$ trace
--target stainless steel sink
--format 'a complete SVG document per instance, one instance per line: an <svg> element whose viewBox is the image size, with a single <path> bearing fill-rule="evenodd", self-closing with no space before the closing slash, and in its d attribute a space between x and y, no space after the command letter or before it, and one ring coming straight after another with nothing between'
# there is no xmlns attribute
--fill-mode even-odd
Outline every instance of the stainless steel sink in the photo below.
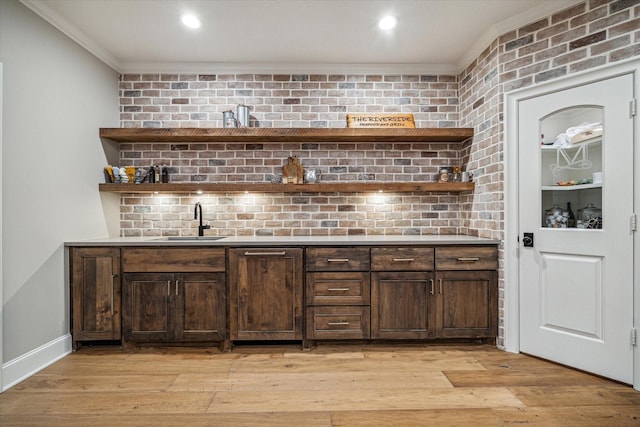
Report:
<svg viewBox="0 0 640 427"><path fill-rule="evenodd" d="M168 236L170 237L165 237L157 239L157 240L180 241L200 241L205 240L214 241L226 238L223 236Z"/></svg>

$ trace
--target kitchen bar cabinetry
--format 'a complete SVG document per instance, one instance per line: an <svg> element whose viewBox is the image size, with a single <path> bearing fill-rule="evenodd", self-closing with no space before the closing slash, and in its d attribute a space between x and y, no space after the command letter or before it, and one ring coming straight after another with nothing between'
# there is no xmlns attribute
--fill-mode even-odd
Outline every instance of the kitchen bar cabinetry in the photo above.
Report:
<svg viewBox="0 0 640 427"><path fill-rule="evenodd" d="M234 341L301 341L304 348L309 348L315 341L471 339L492 340L497 336L497 284L498 250L494 243L472 244L357 244L327 246L315 244L291 245L214 245L139 246L71 248L73 343L102 340L119 341L126 347L142 344L217 344L228 350Z"/></svg>
<svg viewBox="0 0 640 427"><path fill-rule="evenodd" d="M225 249L201 248L123 248L122 259L124 275L123 288L123 344L127 345L132 342L143 343L193 342L223 342L226 338L226 288L224 268L225 264Z"/></svg>
<svg viewBox="0 0 640 427"><path fill-rule="evenodd" d="M229 250L229 289L230 311L230 340L302 340L303 334L302 312L303 308L303 250L299 248L244 248Z"/></svg>
<svg viewBox="0 0 640 427"><path fill-rule="evenodd" d="M71 273L72 323L72 340L74 349L83 341L103 341L120 340L121 333L120 299L121 293L120 278L120 249L112 247L75 247L70 249Z"/></svg>

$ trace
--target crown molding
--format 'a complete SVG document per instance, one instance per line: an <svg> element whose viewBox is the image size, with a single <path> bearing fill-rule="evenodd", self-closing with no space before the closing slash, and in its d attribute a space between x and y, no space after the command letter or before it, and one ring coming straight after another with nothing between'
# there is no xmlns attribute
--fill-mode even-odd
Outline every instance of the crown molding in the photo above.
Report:
<svg viewBox="0 0 640 427"><path fill-rule="evenodd" d="M120 65L119 61L103 48L84 32L79 29L76 25L64 18L47 6L46 2L39 0L20 0L20 2L74 41L114 70L120 72Z"/></svg>
<svg viewBox="0 0 640 427"><path fill-rule="evenodd" d="M458 67L454 64L335 64L313 63L181 63L124 63L117 70L124 74L177 73L226 74L354 74L407 74L430 75L458 75Z"/></svg>

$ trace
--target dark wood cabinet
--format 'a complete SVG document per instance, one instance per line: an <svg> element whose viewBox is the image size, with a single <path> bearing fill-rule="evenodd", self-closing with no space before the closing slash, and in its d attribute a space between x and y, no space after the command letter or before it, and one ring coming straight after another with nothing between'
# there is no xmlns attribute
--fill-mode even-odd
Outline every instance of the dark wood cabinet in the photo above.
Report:
<svg viewBox="0 0 640 427"><path fill-rule="evenodd" d="M434 293L434 281L432 272L376 272L372 273L371 339L425 339L435 336L436 323L435 319L436 315Z"/></svg>
<svg viewBox="0 0 640 427"><path fill-rule="evenodd" d="M497 336L497 246L444 246L435 248L421 247L388 247L372 249L371 314L371 337L389 339L458 338L491 338Z"/></svg>
<svg viewBox="0 0 640 427"><path fill-rule="evenodd" d="M229 249L230 339L235 340L302 340L303 336L302 311L303 307L303 250L299 248L246 248L246 249Z"/></svg>
<svg viewBox="0 0 640 427"><path fill-rule="evenodd" d="M436 316L434 292L434 248L428 247L379 247L371 249L372 268L371 323L371 337L378 339L423 339L435 336Z"/></svg>
<svg viewBox="0 0 640 427"><path fill-rule="evenodd" d="M225 339L226 323L225 274L220 273L124 273L123 298L125 304L123 312L125 341L146 342L188 342L221 341Z"/></svg>
<svg viewBox="0 0 640 427"><path fill-rule="evenodd" d="M75 247L69 249L72 304L72 339L74 349L84 341L122 341L123 345L159 344L219 343L223 349L229 349L232 341L301 341L306 349L316 340L354 340L495 339L498 328L498 247L492 244L408 245L380 245L374 246L355 245L349 246L264 247L174 246Z"/></svg>
<svg viewBox="0 0 640 427"><path fill-rule="evenodd" d="M446 271L437 273L436 277L437 291L437 314L438 323L437 328L439 337L448 338L480 338L495 337L497 333L497 273L493 271Z"/></svg>
<svg viewBox="0 0 640 427"><path fill-rule="evenodd" d="M305 253L306 279L306 339L311 340L329 339L333 340L354 339L368 339L370 335L370 249L366 247L322 247L320 248L307 248Z"/></svg>
<svg viewBox="0 0 640 427"><path fill-rule="evenodd" d="M121 340L121 324L120 307L121 307L120 249L109 247L75 247L70 249L72 310L71 314L72 322L71 326L73 347L75 349L81 341Z"/></svg>
<svg viewBox="0 0 640 427"><path fill-rule="evenodd" d="M123 342L126 346L132 342L145 343L220 342L225 341L227 333L226 304L225 250L221 248L124 248L122 251L123 277L122 299L123 303Z"/></svg>
<svg viewBox="0 0 640 427"><path fill-rule="evenodd" d="M438 337L447 338L491 338L497 336L498 303L497 276L498 260L498 246L453 246L436 248L435 254L436 278L436 296L438 327Z"/></svg>

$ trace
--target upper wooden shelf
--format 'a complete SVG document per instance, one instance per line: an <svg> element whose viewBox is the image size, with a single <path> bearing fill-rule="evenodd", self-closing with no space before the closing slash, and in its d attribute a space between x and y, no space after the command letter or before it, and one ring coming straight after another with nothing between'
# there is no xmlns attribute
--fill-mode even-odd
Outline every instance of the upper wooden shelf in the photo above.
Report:
<svg viewBox="0 0 640 427"><path fill-rule="evenodd" d="M240 142L251 143L274 142L303 142L354 143L379 142L462 142L472 137L474 133L473 128L100 128L100 137L121 143L144 142Z"/></svg>
<svg viewBox="0 0 640 427"><path fill-rule="evenodd" d="M308 193L343 192L377 192L381 191L398 192L452 192L473 191L475 187L474 182L449 182L445 183L431 182L330 182L311 184L282 184L260 183L207 183L200 183L120 184L100 184L98 189L102 192L127 193L180 193L203 192L248 192L281 193L303 192Z"/></svg>

